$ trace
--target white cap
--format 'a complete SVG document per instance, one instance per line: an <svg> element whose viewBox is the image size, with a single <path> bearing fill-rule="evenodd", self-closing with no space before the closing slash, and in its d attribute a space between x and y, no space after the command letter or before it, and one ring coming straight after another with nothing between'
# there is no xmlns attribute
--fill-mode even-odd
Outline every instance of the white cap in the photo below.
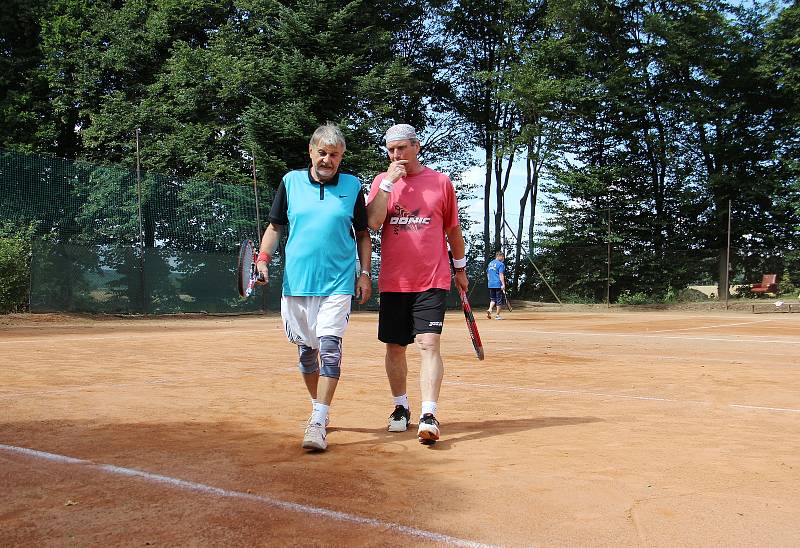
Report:
<svg viewBox="0 0 800 548"><path fill-rule="evenodd" d="M418 140L415 129L413 126L406 124L398 124L391 127L386 131L385 138L385 143L387 144L392 141L409 140Z"/></svg>

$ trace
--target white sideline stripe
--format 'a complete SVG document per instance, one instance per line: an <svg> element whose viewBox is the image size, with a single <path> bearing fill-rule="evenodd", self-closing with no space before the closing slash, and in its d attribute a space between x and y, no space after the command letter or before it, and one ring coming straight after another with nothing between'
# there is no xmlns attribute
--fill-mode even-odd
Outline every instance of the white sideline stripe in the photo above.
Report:
<svg viewBox="0 0 800 548"><path fill-rule="evenodd" d="M493 389L539 393L546 393L622 399L663 402L709 406L715 405L711 402L695 400L686 400L649 396L642 396L584 391L580 390L557 389L553 389L526 387L522 387L510 385L500 385L477 383L458 381L443 381L444 384ZM748 405L738 404L728 404L727 407L745 409L787 412L800 413L800 409Z"/></svg>
<svg viewBox="0 0 800 548"><path fill-rule="evenodd" d="M510 333L566 336L589 337L587 336L602 337L617 337L642 339L647 338L687 340L712 341L735 343L752 343L785 344L800 345L800 340L794 340L784 339L755 339L711 337L677 336L668 336L650 335L646 332L637 334L623 333L570 332L529 330L493 329L488 329L480 328L481 333L488 332L506 335Z"/></svg>
<svg viewBox="0 0 800 548"><path fill-rule="evenodd" d="M152 483L166 484L180 489L225 498L230 498L251 501L286 510L323 517L337 521L348 522L375 528L392 530L409 536L450 545L478 548L492 546L477 542L372 518L368 518L315 506L288 502L264 496L224 489L208 485L134 469L107 464L97 464L90 461L31 449L0 444L0 450L38 459L67 464L83 465L89 468L115 475L140 478Z"/></svg>
<svg viewBox="0 0 800 548"><path fill-rule="evenodd" d="M769 407L738 404L730 404L730 407L737 408L759 410L778 411L789 412L800 413L800 409L788 408Z"/></svg>
<svg viewBox="0 0 800 548"><path fill-rule="evenodd" d="M707 329L724 328L736 326L749 325L760 323L770 322L774 321L771 319L766 319L762 320L753 321L734 323L692 327L684 328L680 328L661 330L647 331L647 333L660 333L682 331L689 331L699 329Z"/></svg>
<svg viewBox="0 0 800 548"><path fill-rule="evenodd" d="M639 400L678 403L686 403L704 405L708 405L707 401L682 400L650 396L642 396L618 394L583 391L582 390L552 389L523 387L508 385L499 385L476 383L472 383L460 381L443 381L444 384L449 384L482 388L528 392L591 396L596 397Z"/></svg>
<svg viewBox="0 0 800 548"><path fill-rule="evenodd" d="M29 337L11 340L0 340L0 344L5 344L28 343L41 341L45 341L49 343L64 342L80 342L90 340L126 340L141 339L164 338L174 338L180 335L186 335L196 337L203 337L207 334L217 333L232 334L265 334L265 328L255 329L235 330L228 328L216 328L212 329L201 329L195 330L185 329L164 332L156 331L145 333L127 333L124 335L96 335L78 336L74 335L60 337L51 333L46 336L38 337Z"/></svg>

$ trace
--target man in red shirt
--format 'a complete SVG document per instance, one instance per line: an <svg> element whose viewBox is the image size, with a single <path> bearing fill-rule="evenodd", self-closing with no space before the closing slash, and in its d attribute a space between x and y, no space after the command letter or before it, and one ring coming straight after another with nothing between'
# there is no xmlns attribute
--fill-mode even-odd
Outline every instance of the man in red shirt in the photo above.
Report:
<svg viewBox="0 0 800 548"><path fill-rule="evenodd" d="M418 435L420 442L433 443L440 438L439 422L436 418L437 406L444 371L440 348L440 341L445 312L446 298L451 282L447 243L452 251L456 270L455 281L457 286L466 291L468 284L466 272L465 246L458 218L458 206L454 189L449 177L425 166L419 161L420 143L413 127L406 124L391 126L386 133L385 140L390 163L386 172L379 174L373 182L367 202L368 226L374 230L381 228L381 262L379 278L380 305L378 339L386 344L385 366L394 401L395 408L389 418L389 431L398 432L407 430L410 420L407 380L406 346L416 340L421 359L420 381L422 401Z"/></svg>

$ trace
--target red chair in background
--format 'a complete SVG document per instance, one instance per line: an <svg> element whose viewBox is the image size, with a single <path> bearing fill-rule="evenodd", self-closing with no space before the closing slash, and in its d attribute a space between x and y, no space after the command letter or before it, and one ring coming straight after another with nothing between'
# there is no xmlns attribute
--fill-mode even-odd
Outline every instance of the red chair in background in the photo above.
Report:
<svg viewBox="0 0 800 548"><path fill-rule="evenodd" d="M778 294L777 275L775 274L763 274L761 283L751 286L750 291L756 295L760 295L766 293L771 293Z"/></svg>

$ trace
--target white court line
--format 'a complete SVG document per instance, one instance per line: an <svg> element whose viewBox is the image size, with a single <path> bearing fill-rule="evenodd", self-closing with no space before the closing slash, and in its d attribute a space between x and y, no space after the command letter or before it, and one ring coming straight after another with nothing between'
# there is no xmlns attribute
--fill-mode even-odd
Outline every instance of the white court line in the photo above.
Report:
<svg viewBox="0 0 800 548"><path fill-rule="evenodd" d="M444 380L442 384L449 384L482 388L528 392L541 393L548 393L572 395L577 395L608 398L654 401L703 405L710 405L706 401L682 400L651 396L642 396L594 392L570 389L550 389L542 388L522 387L510 385L498 385L457 381L448 381Z"/></svg>
<svg viewBox="0 0 800 548"><path fill-rule="evenodd" d="M553 389L526 387L522 387L510 385L500 385L477 383L473 383L461 381L448 381L444 380L442 384L465 386L479 388L486 388L496 390L503 390L538 393L546 393L564 395L571 395L606 398L661 402L707 406L710 407L716 405L711 402L695 400L685 400L651 396L643 396L597 392L569 389ZM759 406L736 404L728 404L727 407L745 409L787 412L800 413L800 409Z"/></svg>
<svg viewBox="0 0 800 548"><path fill-rule="evenodd" d="M217 333L232 334L265 334L265 328L259 329L233 330L222 328L217 328L213 329L189 330L165 331L156 331L149 333L127 333L123 335L107 335L69 336L61 337L50 334L45 337L30 337L11 340L0 340L0 344L14 344L38 342L56 343L57 342L77 342L97 340L124 340L143 339L166 338L174 338L180 335L187 335L195 337L202 337L207 334Z"/></svg>
<svg viewBox="0 0 800 548"><path fill-rule="evenodd" d="M494 390L506 390L522 392L557 394L619 399L676 403L709 406L714 405L710 402L697 400L685 400L662 397L596 392L572 389L557 389L526 387L443 380L443 384L483 388ZM27 397L94 390L102 388L120 388L139 387L144 385L173 386L185 383L195 383L196 379L188 377L178 377L171 379L155 379L144 381L140 383L105 383L90 385L77 385L40 391L0 393L0 400ZM800 412L800 409L734 404L729 404L728 407L746 409L796 412ZM222 380L242 378L238 375L229 375ZM295 368L286 368L283 373L295 373Z"/></svg>
<svg viewBox="0 0 800 548"><path fill-rule="evenodd" d="M728 406L735 408L759 410L790 412L800 413L800 409L786 408L771 407L759 406L748 405L736 404L731 404Z"/></svg>
<svg viewBox="0 0 800 548"><path fill-rule="evenodd" d="M489 545L421 529L314 506L289 502L265 496L230 490L135 469L106 464L97 464L90 461L26 448L0 444L0 450L33 458L65 464L78 465L114 475L139 478L151 483L165 484L183 490L224 498L229 498L250 501L281 509L379 529L388 529L408 536L455 546L474 547L484 547Z"/></svg>
<svg viewBox="0 0 800 548"><path fill-rule="evenodd" d="M655 339L682 340L713 341L733 343L746 343L750 344L755 343L800 345L800 340L778 339L771 339L751 338L747 339L743 338L700 337L692 336L671 336L649 335L646 332L637 334L623 333L568 332L532 330L494 329L488 329L480 328L481 333L497 333L505 335L509 335L510 333L567 336L588 337L615 337L645 339L650 338Z"/></svg>
<svg viewBox="0 0 800 548"><path fill-rule="evenodd" d="M694 327L659 330L647 331L647 333L660 333L682 331L690 331L700 329L706 329L725 328L735 326L750 325L760 323L770 322L774 320L771 319L766 319L762 320L726 324L722 324L706 326L700 326Z"/></svg>

